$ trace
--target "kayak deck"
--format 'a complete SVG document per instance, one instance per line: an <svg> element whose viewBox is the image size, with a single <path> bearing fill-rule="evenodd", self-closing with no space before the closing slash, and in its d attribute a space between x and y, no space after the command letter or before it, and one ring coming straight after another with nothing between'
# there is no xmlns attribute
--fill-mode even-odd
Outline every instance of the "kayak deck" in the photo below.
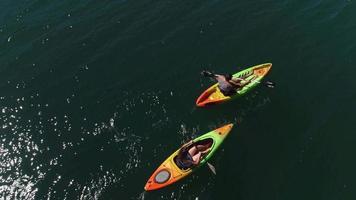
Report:
<svg viewBox="0 0 356 200"><path fill-rule="evenodd" d="M223 102L227 101L231 99L242 95L260 83L260 82L263 78L269 71L271 69L272 65L271 63L266 63L260 65L254 66L239 72L233 75L233 77L243 78L246 80L250 80L251 82L239 90L238 90L236 94L232 96L226 96L219 90L218 85L217 83L210 87L201 94L198 98L196 102L197 107L204 107L204 106Z"/></svg>

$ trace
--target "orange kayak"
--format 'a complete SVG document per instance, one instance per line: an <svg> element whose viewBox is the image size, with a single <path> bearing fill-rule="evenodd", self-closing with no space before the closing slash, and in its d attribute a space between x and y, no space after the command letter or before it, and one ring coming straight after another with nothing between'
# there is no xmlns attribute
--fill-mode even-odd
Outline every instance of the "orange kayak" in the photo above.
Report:
<svg viewBox="0 0 356 200"><path fill-rule="evenodd" d="M232 99L241 96L255 87L259 84L264 77L269 71L271 69L272 65L271 63L264 63L266 64L262 64L248 68L233 75L233 77L243 78L246 80L250 80L251 82L242 88L237 91L235 95L231 96L224 96L222 92L218 89L218 84L214 84L214 85L210 87L201 94L196 101L196 105L199 107L203 107L207 105L210 105L219 103L231 100Z"/></svg>
<svg viewBox="0 0 356 200"><path fill-rule="evenodd" d="M182 179L187 176L206 163L209 158L213 155L233 127L233 124L228 124L224 126L209 132L193 140L193 142L197 143L202 142L208 142L211 144L209 152L203 157L198 166L194 167L195 168L182 169L177 165L175 159L180 150L184 145L177 150L162 163L155 171L151 176L147 182L144 188L147 191L156 190L165 187L178 181Z"/></svg>

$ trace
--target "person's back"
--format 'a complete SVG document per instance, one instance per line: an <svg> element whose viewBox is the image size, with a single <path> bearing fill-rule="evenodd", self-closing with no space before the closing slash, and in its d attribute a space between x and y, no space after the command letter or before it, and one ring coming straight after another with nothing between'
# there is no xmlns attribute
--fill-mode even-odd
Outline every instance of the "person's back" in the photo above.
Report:
<svg viewBox="0 0 356 200"><path fill-rule="evenodd" d="M175 160L175 161L178 166L179 167L183 169L187 169L192 167L193 165L193 160L190 154L189 153L189 148L185 147L183 147L179 152Z"/></svg>
<svg viewBox="0 0 356 200"><path fill-rule="evenodd" d="M230 96L235 94L236 92L236 86L235 86L229 82L229 77L228 77L221 75L216 75L215 78L218 82L218 87L222 93L226 96ZM231 78L230 79L231 81Z"/></svg>

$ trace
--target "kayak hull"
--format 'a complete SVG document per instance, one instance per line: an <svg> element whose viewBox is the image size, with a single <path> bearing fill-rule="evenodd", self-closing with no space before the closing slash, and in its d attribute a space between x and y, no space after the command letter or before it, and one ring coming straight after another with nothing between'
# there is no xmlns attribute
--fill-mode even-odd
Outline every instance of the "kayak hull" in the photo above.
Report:
<svg viewBox="0 0 356 200"><path fill-rule="evenodd" d="M165 187L174 183L180 180L194 172L194 171L207 162L215 152L226 137L229 133L233 126L233 124L228 124L224 126L209 132L193 140L195 142L201 141L207 139L212 139L213 142L210 148L211 149L207 155L203 157L198 166L191 168L185 170L178 167L175 162L174 159L179 152L181 148L177 150L164 161L155 171L151 176L147 182L144 188L147 191L156 190ZM163 175L165 180L161 181L157 181L157 177L163 177Z"/></svg>
<svg viewBox="0 0 356 200"><path fill-rule="evenodd" d="M196 105L199 107L204 107L204 106L216 104L228 101L234 98L241 96L252 89L253 88L257 86L270 70L273 64L269 63L264 63L266 64L262 64L254 66L233 74L233 77L245 77L247 76L246 80L251 80L251 82L238 91L235 95L231 96L224 96L221 92L218 87L218 84L215 84L210 87L201 94L196 101Z"/></svg>

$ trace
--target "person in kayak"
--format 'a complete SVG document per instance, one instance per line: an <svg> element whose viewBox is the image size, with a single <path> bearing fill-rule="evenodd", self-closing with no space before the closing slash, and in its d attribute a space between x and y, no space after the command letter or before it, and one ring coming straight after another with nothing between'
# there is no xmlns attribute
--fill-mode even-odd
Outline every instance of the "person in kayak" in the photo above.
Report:
<svg viewBox="0 0 356 200"><path fill-rule="evenodd" d="M249 83L250 83L250 80L246 80L242 78L233 77L231 74L222 75L216 74L206 71L202 71L202 75L213 78L217 81L218 81L218 87L225 97L226 96L231 96L235 94L236 94L237 91L242 88Z"/></svg>
<svg viewBox="0 0 356 200"><path fill-rule="evenodd" d="M210 146L209 144L207 145L197 144L192 141L190 141L181 148L175 160L179 168L186 169L191 168L198 165L200 163L202 156L206 154L210 150Z"/></svg>

